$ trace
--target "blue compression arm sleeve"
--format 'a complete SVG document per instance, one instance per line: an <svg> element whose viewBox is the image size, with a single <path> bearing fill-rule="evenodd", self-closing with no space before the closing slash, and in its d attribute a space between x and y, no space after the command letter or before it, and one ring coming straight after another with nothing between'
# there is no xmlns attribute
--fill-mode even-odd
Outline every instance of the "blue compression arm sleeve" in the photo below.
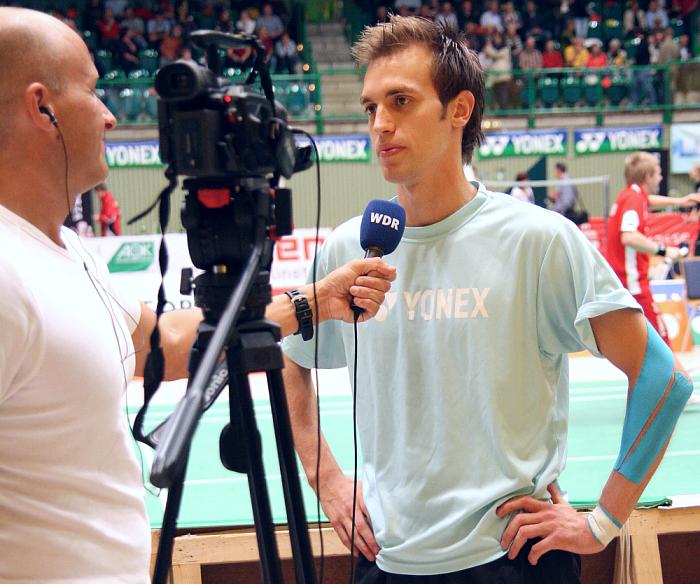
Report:
<svg viewBox="0 0 700 584"><path fill-rule="evenodd" d="M623 427L621 449L614 468L633 483L641 483L655 460L670 437L685 404L694 389L691 383L681 372L675 370L673 353L647 321L648 332L646 352L640 373L629 398Z"/></svg>

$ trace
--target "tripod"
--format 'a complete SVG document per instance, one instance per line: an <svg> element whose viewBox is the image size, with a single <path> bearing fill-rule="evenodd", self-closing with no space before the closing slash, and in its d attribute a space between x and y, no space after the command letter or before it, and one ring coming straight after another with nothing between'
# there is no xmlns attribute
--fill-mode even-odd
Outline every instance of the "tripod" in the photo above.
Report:
<svg viewBox="0 0 700 584"><path fill-rule="evenodd" d="M195 280L195 304L203 308L204 319L199 326L189 361L190 381L186 394L166 426L153 463L151 481L154 485L169 488L153 582L157 584L165 584L170 567L173 543L192 436L203 411L207 383L216 366L220 353L224 351L229 373L229 398L230 420L220 436L221 461L228 470L247 474L253 510L264 584L282 584L283 580L262 458L262 446L256 422L248 374L255 371L266 372L297 584L315 584L316 578L294 449L291 427L281 372L283 361L279 346L280 332L278 325L264 318L265 307L271 302L270 271L273 243L266 237L270 194L268 189L258 188L241 194L252 210L242 221L251 226L255 242L239 275L225 264L218 264ZM189 187L195 191L201 185L192 182Z"/></svg>

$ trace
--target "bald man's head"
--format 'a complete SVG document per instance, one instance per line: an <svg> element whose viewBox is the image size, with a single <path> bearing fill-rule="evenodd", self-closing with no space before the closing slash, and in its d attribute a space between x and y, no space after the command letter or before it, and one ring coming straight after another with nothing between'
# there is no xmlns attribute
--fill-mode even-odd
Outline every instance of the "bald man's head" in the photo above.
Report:
<svg viewBox="0 0 700 584"><path fill-rule="evenodd" d="M5 101L14 94L20 93L28 84L35 81L44 83L53 90L60 91L60 69L61 53L68 39L75 40L77 34L58 19L43 13L28 9L0 7L0 77L3 81L0 91L0 101ZM21 88L4 80L10 80L23 83Z"/></svg>
<svg viewBox="0 0 700 584"><path fill-rule="evenodd" d="M13 116L9 115L20 103L25 90L32 83L37 82L46 86L49 90L57 93L61 91L63 70L61 59L68 43L82 42L75 32L59 20L46 14L28 9L0 7L0 96L0 138L8 130Z"/></svg>

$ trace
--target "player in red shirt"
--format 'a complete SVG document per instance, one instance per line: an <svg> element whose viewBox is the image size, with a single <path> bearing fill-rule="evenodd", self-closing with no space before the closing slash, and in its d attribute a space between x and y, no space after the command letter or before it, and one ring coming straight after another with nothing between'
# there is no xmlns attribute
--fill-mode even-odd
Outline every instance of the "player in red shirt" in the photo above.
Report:
<svg viewBox="0 0 700 584"><path fill-rule="evenodd" d="M647 217L649 207L692 206L700 202L700 194L690 194L680 198L661 196L656 194L662 178L660 164L655 156L647 152L637 152L627 157L625 164L625 177L627 185L619 194L612 208L608 223L608 242L607 259L625 287L629 290L642 307L646 317L670 347L670 342L658 308L653 300L650 289L648 275L650 255L657 255L675 259L679 257L679 248L667 247L650 239L647 235Z"/></svg>
<svg viewBox="0 0 700 584"><path fill-rule="evenodd" d="M122 235L121 222L121 211L118 203L104 183L100 183L95 189L101 201L101 209L98 218L101 225L101 235L105 236L109 234L118 235Z"/></svg>

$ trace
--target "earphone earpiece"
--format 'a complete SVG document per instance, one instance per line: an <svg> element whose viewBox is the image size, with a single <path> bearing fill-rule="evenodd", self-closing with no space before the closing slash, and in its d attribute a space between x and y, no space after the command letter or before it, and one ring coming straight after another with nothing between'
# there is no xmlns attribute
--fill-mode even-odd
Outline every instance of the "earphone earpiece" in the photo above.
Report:
<svg viewBox="0 0 700 584"><path fill-rule="evenodd" d="M44 106L40 106L39 109L40 112L48 116L52 124L56 127L58 127L58 124L56 119L55 116L51 110Z"/></svg>

